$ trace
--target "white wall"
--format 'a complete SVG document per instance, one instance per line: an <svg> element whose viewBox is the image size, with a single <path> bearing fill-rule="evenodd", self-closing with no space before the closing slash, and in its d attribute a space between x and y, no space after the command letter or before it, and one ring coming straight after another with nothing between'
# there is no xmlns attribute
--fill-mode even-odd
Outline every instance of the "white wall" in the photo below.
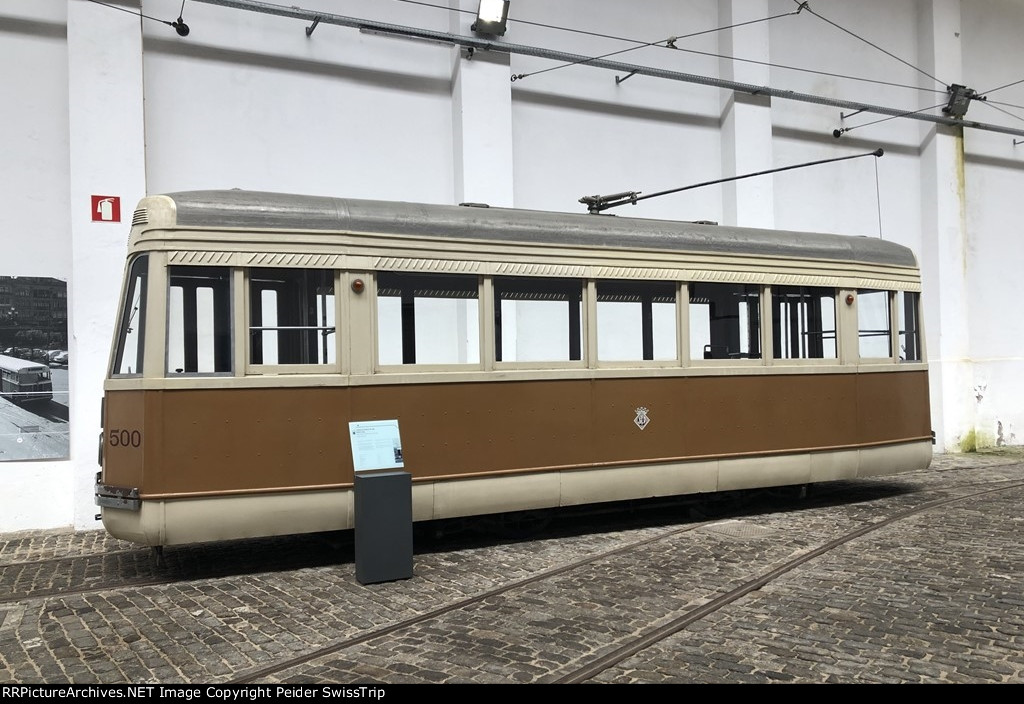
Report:
<svg viewBox="0 0 1024 704"><path fill-rule="evenodd" d="M242 188L444 203L472 201L583 213L580 196L634 190L649 193L753 170L884 149L883 159L863 158L658 198L618 210L621 215L686 219L882 237L914 247L924 268L935 426L941 450L971 440L1020 444L1023 433L1024 319L1014 313L1013 288L1024 265L1023 226L1014 206L1024 183L1024 148L1010 136L967 129L961 144L955 131L906 120L865 113L840 120L840 109L776 98L738 100L722 89L637 75L617 83L613 72L581 65L562 67L548 59L499 54L472 58L448 46L378 36L323 23L307 38L307 22L188 2L183 12L192 32L184 39L164 24L80 0L8 0L0 6L0 64L8 68L0 111L0 238L20 245L0 259L0 275L50 276L69 280L72 345L71 460L0 463L0 531L70 525L90 528L99 403L128 227L89 223L83 201L91 192L121 194L126 217L141 194L204 188ZM679 51L649 46L611 56L614 60L913 110L943 102L946 81L986 90L1019 80L1024 5L1014 0L962 3L952 0L817 0L812 9L936 77L939 83L806 12L721 32L686 35L755 17L794 12L792 0L649 0L638 4L605 0L513 0L509 32L501 41L593 56L679 35ZM468 35L472 14L385 0L300 0L302 8ZM969 118L1017 126L1024 101L1024 83L993 94L1004 106L972 104ZM120 7L166 20L176 19L181 0L120 0ZM730 54L762 63L729 63L716 54ZM786 69L784 65L830 72L833 76ZM470 12L476 0L450 0ZM837 127L854 128L837 140L831 133Z"/></svg>
<svg viewBox="0 0 1024 704"><path fill-rule="evenodd" d="M773 99L773 122L777 166L870 152L880 147L886 152L879 161L872 157L781 173L776 176L776 227L882 237L920 250L917 198L919 135L918 123L906 120L890 120L860 127L887 116L864 113L842 120L841 115L852 110L780 99ZM778 65L770 73L771 86L809 94L915 110L921 107L916 90L836 77L872 78L902 85L917 86L919 73L805 11L797 15L772 21L771 63ZM916 3L869 0L856 3L813 3L812 8L830 21L870 39L874 43L916 63ZM775 0L771 4L771 14L792 11L794 3ZM829 75L818 75L781 67L810 68ZM838 128L853 128L836 140L832 132Z"/></svg>
<svg viewBox="0 0 1024 704"><path fill-rule="evenodd" d="M151 192L213 188L235 188L445 203L451 201L452 173L450 59L445 47L367 34L352 29L322 24L307 38L303 21L189 3L185 9L191 34L183 39L163 24L144 24L147 176ZM318 2L302 6L365 17L368 5L389 5L395 17L373 12L373 20L407 23L439 31L448 31L446 12L391 3ZM175 16L181 2L155 0L144 2L146 14L163 17Z"/></svg>
<svg viewBox="0 0 1024 704"><path fill-rule="evenodd" d="M33 246L29 249L5 247L0 262L0 275L50 276L67 279L71 271L68 188L68 58L66 32L66 9L63 3L42 3L23 0L5 3L0 10L0 65L4 66L4 96L0 103L0 201L0 232L4 244L30 242Z"/></svg>
<svg viewBox="0 0 1024 704"><path fill-rule="evenodd" d="M971 399L976 411L974 426L981 443L1024 444L1024 317L1016 312L1020 271L1024 271L1024 222L1015 206L1024 192L1024 144L1013 145L1023 137L968 130L965 135L964 181L967 205L966 210L969 353L974 369ZM1011 85L990 95L991 104L975 104L968 114L974 119L1024 126L1022 120L1008 117L1004 111L1020 116L1024 98L1024 84L1020 83L1021 49L1018 32L1024 25L1024 4L1013 0L994 0L984 3L962 3L964 82L980 91Z"/></svg>
<svg viewBox="0 0 1024 704"><path fill-rule="evenodd" d="M513 75L527 74L513 85L516 206L572 212L587 212L578 202L581 196L634 190L648 193L720 178L719 97L717 89L637 75L617 84L616 73L583 65L568 66L546 59L514 55L510 64ZM642 4L606 2L598 9L592 1L574 0L552 3L541 0L516 1L513 16L538 17L542 23L647 42L685 34L696 27L707 28L718 26L717 2L675 2L671 0L650 0ZM512 23L506 38L511 42L591 56L635 48L634 43ZM654 199L616 212L629 216L721 220L721 190L712 189ZM610 56L609 60L713 76L717 71L717 59L649 46ZM713 53L718 46L714 34L688 40L685 46Z"/></svg>
<svg viewBox="0 0 1024 704"><path fill-rule="evenodd" d="M68 59L65 3L43 3L25 0L4 3L0 11L0 64L3 68L4 94L0 108L0 276L43 276L69 280L72 269L69 196ZM0 530L71 525L74 516L73 463L65 461L0 462Z"/></svg>

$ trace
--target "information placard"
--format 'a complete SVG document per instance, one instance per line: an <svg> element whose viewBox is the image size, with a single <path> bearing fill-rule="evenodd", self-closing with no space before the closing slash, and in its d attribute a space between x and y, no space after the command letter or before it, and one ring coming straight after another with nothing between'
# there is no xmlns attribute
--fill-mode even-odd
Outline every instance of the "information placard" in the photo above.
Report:
<svg viewBox="0 0 1024 704"><path fill-rule="evenodd" d="M404 465L398 419L388 420L349 422L350 437L354 470L358 472L383 469L403 468Z"/></svg>

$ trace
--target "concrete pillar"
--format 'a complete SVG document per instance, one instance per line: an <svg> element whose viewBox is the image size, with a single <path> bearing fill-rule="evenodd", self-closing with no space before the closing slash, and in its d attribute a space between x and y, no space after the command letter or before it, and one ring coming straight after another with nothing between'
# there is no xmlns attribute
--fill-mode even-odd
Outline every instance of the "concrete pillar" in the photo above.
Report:
<svg viewBox="0 0 1024 704"><path fill-rule="evenodd" d="M969 353L966 204L962 129L921 123L921 198L923 294L933 423L937 438L937 451L957 450L961 441L970 435L974 428L973 367ZM944 81L961 82L962 58L960 39L960 4L958 0L919 0L919 66L928 73ZM928 95L924 100L934 105L934 96ZM922 76L930 89L935 83Z"/></svg>
<svg viewBox="0 0 1024 704"><path fill-rule="evenodd" d="M755 96L723 91L722 120L722 178L736 176L773 168L771 101L769 96ZM765 228L774 228L774 207L773 176L759 177L723 184L723 219L725 224ZM738 55L767 63L770 58L768 21L722 31L720 53L726 56ZM719 0L719 24L725 26L769 17L771 9L767 0ZM759 64L722 60L720 64L722 79L757 85L769 85L769 67Z"/></svg>
<svg viewBox="0 0 1024 704"><path fill-rule="evenodd" d="M452 116L455 202L479 202L493 206L512 207L514 198L510 55L491 52L475 52L469 57L465 49L453 48L452 53ZM474 16L466 13L453 13L451 32L469 35ZM462 0L463 9L477 11L477 1ZM452 7L459 7L459 0L452 0Z"/></svg>
<svg viewBox="0 0 1024 704"><path fill-rule="evenodd" d="M107 365L132 213L145 191L145 139L143 104L142 22L139 16L84 1L68 3L67 39L69 75L68 86L72 271L69 284L70 356L74 371L70 376L71 461L73 466L76 528L97 528L91 499L96 471L102 385ZM92 222L92 195L120 197L121 223ZM112 0L123 7L139 13L139 0Z"/></svg>

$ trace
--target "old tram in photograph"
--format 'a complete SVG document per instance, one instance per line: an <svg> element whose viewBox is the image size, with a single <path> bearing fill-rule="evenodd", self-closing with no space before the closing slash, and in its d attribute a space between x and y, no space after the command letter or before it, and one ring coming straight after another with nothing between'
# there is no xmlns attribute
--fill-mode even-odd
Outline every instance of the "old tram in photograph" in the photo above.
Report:
<svg viewBox="0 0 1024 704"><path fill-rule="evenodd" d="M150 546L352 528L354 471L349 422L398 420L405 470L412 474L415 521L641 498L790 485L888 474L928 467L932 446L918 266L909 248L877 239L592 215L315 197L230 190L175 193L144 198L133 216L119 318L105 388L101 463L96 490L105 528L116 537Z"/></svg>

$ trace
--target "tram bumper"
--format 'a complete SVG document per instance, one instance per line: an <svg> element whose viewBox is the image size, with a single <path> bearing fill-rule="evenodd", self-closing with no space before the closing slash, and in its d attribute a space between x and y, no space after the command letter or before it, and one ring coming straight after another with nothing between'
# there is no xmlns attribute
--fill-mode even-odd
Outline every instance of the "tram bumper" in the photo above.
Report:
<svg viewBox="0 0 1024 704"><path fill-rule="evenodd" d="M102 473L97 471L94 492L96 505L105 508L110 508L133 511L139 511L141 507L138 488L121 487L102 483Z"/></svg>

